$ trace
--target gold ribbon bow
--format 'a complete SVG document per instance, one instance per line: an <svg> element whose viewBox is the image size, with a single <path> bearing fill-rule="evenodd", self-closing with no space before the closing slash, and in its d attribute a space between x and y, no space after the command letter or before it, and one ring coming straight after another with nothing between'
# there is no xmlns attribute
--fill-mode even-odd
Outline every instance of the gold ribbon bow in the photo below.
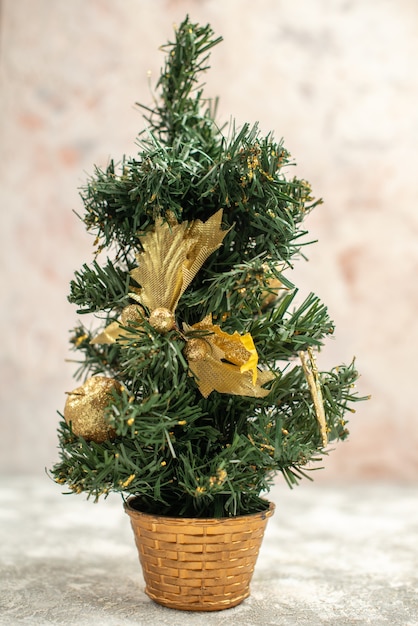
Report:
<svg viewBox="0 0 418 626"><path fill-rule="evenodd" d="M228 231L221 229L223 212L221 208L205 222L198 220L178 223L174 218L169 222L157 219L154 229L146 233L141 242L143 250L136 255L138 266L131 271L131 275L141 287L138 292L129 294L136 302L150 310L149 323L160 332L164 333L175 328L175 310L181 297L209 256L220 247ZM269 391L260 386L273 378L272 374L257 369L258 356L251 335L247 333L241 336L236 332L231 336L212 323L211 315L191 327L184 325L186 344L185 353L191 371L203 396L207 397L213 390L223 393L260 397L267 395ZM110 324L91 343L113 343L129 335L117 321ZM135 313L132 308L139 305L131 305L122 312L121 322L132 320ZM203 336L199 338L186 336L193 331L203 331ZM137 311L136 315L141 318L141 313ZM126 312L130 308L130 317Z"/></svg>
<svg viewBox="0 0 418 626"><path fill-rule="evenodd" d="M154 231L147 233L141 242L143 250L136 255L138 267L131 271L131 275L142 288L138 297L134 297L152 312L158 308L164 308L174 313L180 298L209 256L220 247L224 238L228 232L221 230L222 214L222 209L213 215L205 222L198 220L178 223L174 220L168 223L159 218L156 222Z"/></svg>
<svg viewBox="0 0 418 626"><path fill-rule="evenodd" d="M189 367L195 378L200 391L205 398L214 390L220 393L257 397L264 397L269 394L269 389L264 389L261 385L271 380L274 376L269 372L263 372L257 368L258 356L251 334L240 335L236 331L231 335L222 331L220 327L212 323L211 313L200 322L190 327L185 325L185 331L202 331L207 333L188 340L185 350L185 354L188 360Z"/></svg>

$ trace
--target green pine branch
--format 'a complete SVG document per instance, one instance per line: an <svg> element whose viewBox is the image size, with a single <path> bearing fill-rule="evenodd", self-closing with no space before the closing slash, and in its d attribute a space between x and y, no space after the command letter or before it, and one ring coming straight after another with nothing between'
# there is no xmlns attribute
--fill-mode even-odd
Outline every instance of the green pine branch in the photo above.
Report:
<svg viewBox="0 0 418 626"><path fill-rule="evenodd" d="M145 118L151 130L165 143L171 147L179 136L184 136L190 139L197 138L196 144L204 148L208 154L212 145L217 143L213 139L213 112L210 102L206 107L205 111L202 115L202 87L199 88L200 75L208 69L209 53L212 48L222 41L221 37L216 38L210 25L202 26L191 23L188 16L176 31L175 41L162 46L162 50L166 52L166 61L157 85L161 93L161 104L157 102L154 109L144 108L149 112L149 116Z"/></svg>
<svg viewBox="0 0 418 626"><path fill-rule="evenodd" d="M105 266L101 267L98 263L96 259L90 268L87 264L83 264L82 269L75 272L74 278L70 284L70 293L68 301L79 306L77 313L81 314L109 310L120 310L129 303L128 290L129 292L129 268L125 269L116 265L108 259Z"/></svg>

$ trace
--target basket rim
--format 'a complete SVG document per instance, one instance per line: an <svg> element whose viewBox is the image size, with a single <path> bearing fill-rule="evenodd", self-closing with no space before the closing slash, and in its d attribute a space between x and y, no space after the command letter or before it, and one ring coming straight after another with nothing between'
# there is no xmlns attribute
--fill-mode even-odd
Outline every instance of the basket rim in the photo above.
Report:
<svg viewBox="0 0 418 626"><path fill-rule="evenodd" d="M164 521L174 523L185 523L208 524L225 523L229 521L233 521L249 519L255 519L259 518L263 520L272 516L275 511L275 505L272 501L264 500L269 505L265 510L247 514L216 518L214 517L188 517L176 516L160 515L153 513L148 513L140 511L132 507L130 503L138 497L134 495L130 495L123 503L125 513L131 516L147 518L147 519L152 520Z"/></svg>

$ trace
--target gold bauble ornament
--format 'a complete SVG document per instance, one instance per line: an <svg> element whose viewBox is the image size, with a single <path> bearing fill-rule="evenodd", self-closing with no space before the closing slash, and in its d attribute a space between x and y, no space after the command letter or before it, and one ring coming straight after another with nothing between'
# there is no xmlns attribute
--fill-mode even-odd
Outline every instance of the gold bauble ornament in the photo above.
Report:
<svg viewBox="0 0 418 626"><path fill-rule="evenodd" d="M71 421L72 430L75 435L80 436L89 441L93 441L97 443L101 443L109 439L114 439L116 435L115 431L105 420L104 416L106 407L112 402L112 392L121 393L122 387L120 383L114 379L102 376L95 376L90 378L81 386L69 393L64 409L64 418L68 425Z"/></svg>
<svg viewBox="0 0 418 626"><path fill-rule="evenodd" d="M283 284L278 278L274 278L268 281L268 290L262 292L262 298L261 307L263 310L272 305L277 299L279 290L284 288Z"/></svg>
<svg viewBox="0 0 418 626"><path fill-rule="evenodd" d="M163 334L166 333L175 328L175 316L173 312L168 309L164 307L159 307L153 310L149 318L149 323L159 332Z"/></svg>
<svg viewBox="0 0 418 626"><path fill-rule="evenodd" d="M113 344L119 339L121 344L128 342L131 337L135 337L133 332L121 328L122 325L126 327L133 323L140 326L145 317L145 312L142 306L136 304L132 304L127 306L123 309L120 317L120 321L116 321L112 322L102 331L89 342L93 345L98 344Z"/></svg>
<svg viewBox="0 0 418 626"><path fill-rule="evenodd" d="M193 338L188 340L184 349L184 354L188 361L198 361L204 359L210 350L210 346L206 340L198 338Z"/></svg>
<svg viewBox="0 0 418 626"><path fill-rule="evenodd" d="M140 305L134 304L130 304L123 309L121 315L121 324L126 327L130 323L134 323L139 324L144 320L145 314L144 309Z"/></svg>

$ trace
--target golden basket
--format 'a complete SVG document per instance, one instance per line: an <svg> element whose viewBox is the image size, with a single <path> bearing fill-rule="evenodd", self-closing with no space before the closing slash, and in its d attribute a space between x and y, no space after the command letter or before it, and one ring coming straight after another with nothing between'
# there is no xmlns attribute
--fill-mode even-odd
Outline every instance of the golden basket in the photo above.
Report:
<svg viewBox="0 0 418 626"><path fill-rule="evenodd" d="M212 611L235 607L251 594L249 587L268 519L274 512L274 504L270 503L268 510L259 513L228 518L177 518L146 514L136 510L128 503L134 501L132 496L125 504L125 511L130 517L146 586L145 591L150 598L160 604L170 608L194 611Z"/></svg>

